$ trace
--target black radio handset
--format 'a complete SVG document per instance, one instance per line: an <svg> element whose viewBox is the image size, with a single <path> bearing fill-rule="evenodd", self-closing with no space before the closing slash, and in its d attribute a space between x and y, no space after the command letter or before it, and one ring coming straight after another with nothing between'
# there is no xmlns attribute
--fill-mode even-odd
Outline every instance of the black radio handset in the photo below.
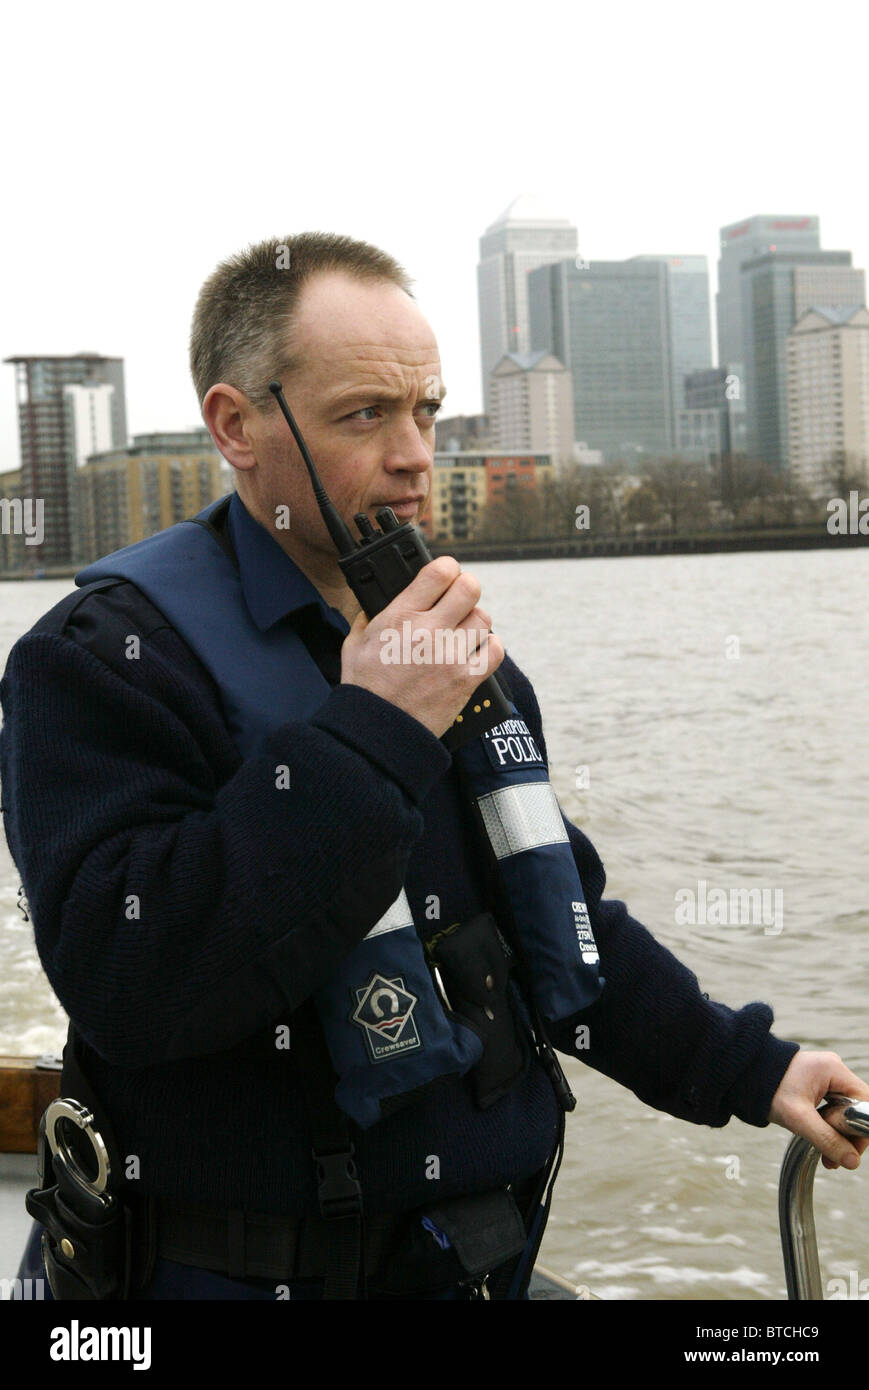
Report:
<svg viewBox="0 0 869 1390"><path fill-rule="evenodd" d="M356 541L326 493L309 452L282 392L281 384L273 381L269 386L293 434L309 473L317 502L327 528L338 552L339 562L348 584L369 619L374 617L405 589L419 571L432 560L420 531L410 521L401 524L390 506L380 507L375 516L382 530L377 530L363 512L354 517L362 539ZM495 675L490 675L477 689L441 740L451 752L513 716L512 707Z"/></svg>

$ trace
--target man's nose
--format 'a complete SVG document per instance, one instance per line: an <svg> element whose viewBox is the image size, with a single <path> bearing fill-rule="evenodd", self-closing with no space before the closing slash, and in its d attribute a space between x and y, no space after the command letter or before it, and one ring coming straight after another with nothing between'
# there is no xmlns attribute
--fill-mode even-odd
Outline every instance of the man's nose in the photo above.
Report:
<svg viewBox="0 0 869 1390"><path fill-rule="evenodd" d="M385 440L385 452L382 465L389 471L424 472L432 467L432 458L431 445L425 442L416 419L403 418L395 423Z"/></svg>

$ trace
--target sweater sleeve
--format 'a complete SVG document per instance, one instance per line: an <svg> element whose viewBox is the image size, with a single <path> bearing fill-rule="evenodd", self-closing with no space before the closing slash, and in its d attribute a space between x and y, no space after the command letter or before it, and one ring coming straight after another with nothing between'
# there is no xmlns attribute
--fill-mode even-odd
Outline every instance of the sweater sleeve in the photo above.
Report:
<svg viewBox="0 0 869 1390"><path fill-rule="evenodd" d="M624 902L603 900L606 871L589 838L564 817L582 883L600 956L600 971L606 982L598 1001L551 1032L554 1046L631 1089L645 1103L685 1120L716 1127L725 1125L733 1115L758 1127L766 1126L773 1096L798 1046L770 1034L773 1012L767 1004L755 1001L736 1011L703 995L696 976L629 914ZM528 679L511 663L509 673L517 704L547 759L538 702Z"/></svg>
<svg viewBox="0 0 869 1390"><path fill-rule="evenodd" d="M6 834L32 910L38 951L50 983L87 1043L110 1062L131 1068L224 1050L290 1012L322 985L396 898L404 881L409 854L425 825L418 806L450 763L449 753L423 725L367 689L339 684L309 721L288 723L270 736L258 754L241 761L215 709L195 686L184 681L157 640L143 641L139 660L112 668L67 634L28 634L14 646L0 690L4 713L0 755Z"/></svg>

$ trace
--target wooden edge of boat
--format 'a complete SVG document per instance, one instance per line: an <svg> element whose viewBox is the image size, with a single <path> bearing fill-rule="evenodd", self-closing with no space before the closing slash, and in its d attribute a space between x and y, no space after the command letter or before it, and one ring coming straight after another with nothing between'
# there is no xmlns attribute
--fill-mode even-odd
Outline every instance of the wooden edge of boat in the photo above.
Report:
<svg viewBox="0 0 869 1390"><path fill-rule="evenodd" d="M60 1080L59 1059L47 1059L0 1054L0 1153L36 1154L40 1119L46 1108L60 1093Z"/></svg>

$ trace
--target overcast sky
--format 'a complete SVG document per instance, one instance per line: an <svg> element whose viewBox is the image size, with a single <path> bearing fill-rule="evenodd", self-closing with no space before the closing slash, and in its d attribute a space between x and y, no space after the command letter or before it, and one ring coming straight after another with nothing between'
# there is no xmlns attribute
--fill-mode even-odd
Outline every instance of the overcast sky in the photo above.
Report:
<svg viewBox="0 0 869 1390"><path fill-rule="evenodd" d="M3 117L5 215L2 221L0 356L92 351L125 357L130 433L194 427L201 423L187 368L187 335L197 288L219 260L252 241L308 230L331 230L381 244L406 266L439 342L450 415L481 409L476 280L479 236L516 195L534 192L578 227L580 252L589 259L617 259L640 253L707 254L714 282L719 226L756 213L819 214L824 248L852 250L856 266L868 267L866 4L730 0L705 7L676 0L655 4L481 3L477 0L313 5L155 0L143 7L92 0L84 7L51 1L4 14ZM19 465L13 367L0 368L0 471Z"/></svg>

